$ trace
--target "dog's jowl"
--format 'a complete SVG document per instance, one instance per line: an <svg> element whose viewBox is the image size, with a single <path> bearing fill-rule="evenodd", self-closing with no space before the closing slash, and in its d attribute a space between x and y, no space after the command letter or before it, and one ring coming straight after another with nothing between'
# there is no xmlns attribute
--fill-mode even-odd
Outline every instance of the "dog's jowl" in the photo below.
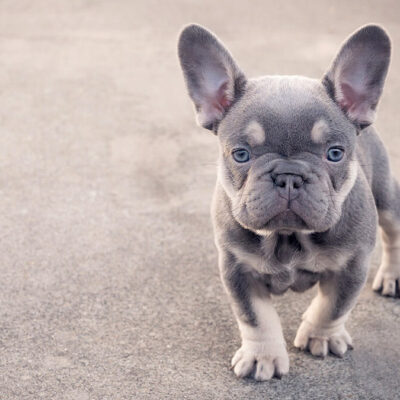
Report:
<svg viewBox="0 0 400 400"><path fill-rule="evenodd" d="M373 284L373 289L385 295L396 296L400 277L400 188L391 174L385 149L372 125L390 61L390 41L384 30L376 25L364 26L347 39L324 76L319 80L296 76L270 76L248 79L219 40L207 30L197 25L190 25L183 30L179 39L179 57L189 94L194 103L198 123L217 136L220 148L218 174L212 209L216 245L218 249L221 275L241 332L242 344L232 359L232 366L236 376L243 377L253 374L256 380L265 380L288 373L289 360L279 318L271 302L271 295L281 294L287 290L303 291L318 283L318 293L306 311L294 341L296 347L309 351L316 356L325 356L329 352L341 357L352 345L352 340L344 325L366 280L371 253L375 244L378 221L383 231L384 254L382 263Z"/></svg>

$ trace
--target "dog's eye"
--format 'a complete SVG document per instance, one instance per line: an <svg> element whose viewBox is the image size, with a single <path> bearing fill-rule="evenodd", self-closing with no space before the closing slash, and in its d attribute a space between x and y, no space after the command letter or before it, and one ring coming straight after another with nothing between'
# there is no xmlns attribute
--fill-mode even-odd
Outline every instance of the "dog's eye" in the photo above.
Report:
<svg viewBox="0 0 400 400"><path fill-rule="evenodd" d="M250 157L250 156L249 152L245 149L238 149L234 151L233 151L232 155L235 161L239 163L243 163L249 161Z"/></svg>
<svg viewBox="0 0 400 400"><path fill-rule="evenodd" d="M327 159L332 162L338 162L343 158L344 154L344 150L340 148L336 147L332 147L328 150L327 155Z"/></svg>

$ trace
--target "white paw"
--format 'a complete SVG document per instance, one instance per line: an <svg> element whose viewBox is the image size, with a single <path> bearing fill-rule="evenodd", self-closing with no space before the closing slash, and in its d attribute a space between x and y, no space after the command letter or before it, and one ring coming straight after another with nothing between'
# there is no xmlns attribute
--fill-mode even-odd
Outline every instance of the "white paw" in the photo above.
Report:
<svg viewBox="0 0 400 400"><path fill-rule="evenodd" d="M244 340L241 347L237 351L232 359L232 367L237 377L242 378L248 376L252 371L255 364L254 379L258 381L265 381L270 379L274 376L279 378L283 375L288 373L289 369L289 360L285 345L284 343L273 343Z"/></svg>
<svg viewBox="0 0 400 400"><path fill-rule="evenodd" d="M324 357L330 352L340 357L344 355L348 349L352 349L352 339L343 324L333 327L325 328L316 326L306 321L303 321L298 329L296 337L294 341L294 346L302 350L309 350L312 355L320 357Z"/></svg>
<svg viewBox="0 0 400 400"><path fill-rule="evenodd" d="M382 264L379 269L376 275L372 286L373 290L379 292L385 296L396 297L396 286L398 291L400 290L400 265L386 264Z"/></svg>

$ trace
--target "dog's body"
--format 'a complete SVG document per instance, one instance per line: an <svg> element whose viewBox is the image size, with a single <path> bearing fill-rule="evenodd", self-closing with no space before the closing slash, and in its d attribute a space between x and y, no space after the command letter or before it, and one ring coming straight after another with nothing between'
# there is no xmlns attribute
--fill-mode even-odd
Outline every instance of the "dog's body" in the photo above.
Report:
<svg viewBox="0 0 400 400"><path fill-rule="evenodd" d="M366 26L354 34L344 45L322 81L299 77L269 77L247 80L223 46L209 31L192 24L182 32L179 44L179 55L191 98L195 104L200 124L218 134L220 145L219 170L212 211L222 281L231 299L242 337L242 345L232 360L235 373L241 377L249 375L255 366L254 376L258 381L288 373L289 361L279 319L271 303L271 294L281 294L287 290L304 291L318 282L318 294L305 313L294 342L296 347L309 350L313 355L324 356L330 351L341 357L352 345L344 324L366 279L370 256L375 244L378 215L384 238L384 259L372 286L386 295L395 296L400 273L400 189L390 172L387 154L378 136L371 125L387 72L390 56L390 42L385 32L377 26Z"/></svg>

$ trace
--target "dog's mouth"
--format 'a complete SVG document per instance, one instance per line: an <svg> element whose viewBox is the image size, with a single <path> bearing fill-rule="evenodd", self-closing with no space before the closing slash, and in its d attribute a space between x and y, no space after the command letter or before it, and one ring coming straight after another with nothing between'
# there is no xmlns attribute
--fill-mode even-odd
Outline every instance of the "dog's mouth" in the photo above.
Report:
<svg viewBox="0 0 400 400"><path fill-rule="evenodd" d="M294 232L301 231L306 231L311 230L307 224L300 216L290 209L286 209L277 215L271 218L265 225L265 229L269 231L276 231L282 234L290 234Z"/></svg>

